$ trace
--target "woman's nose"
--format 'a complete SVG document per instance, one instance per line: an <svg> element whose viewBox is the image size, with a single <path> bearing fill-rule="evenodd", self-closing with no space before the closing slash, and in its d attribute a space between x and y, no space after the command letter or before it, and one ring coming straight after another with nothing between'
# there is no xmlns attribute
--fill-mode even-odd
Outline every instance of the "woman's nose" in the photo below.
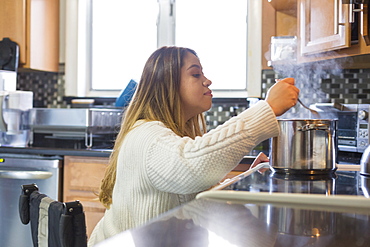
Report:
<svg viewBox="0 0 370 247"><path fill-rule="evenodd" d="M212 84L211 80L207 79L203 82L203 86L208 87Z"/></svg>

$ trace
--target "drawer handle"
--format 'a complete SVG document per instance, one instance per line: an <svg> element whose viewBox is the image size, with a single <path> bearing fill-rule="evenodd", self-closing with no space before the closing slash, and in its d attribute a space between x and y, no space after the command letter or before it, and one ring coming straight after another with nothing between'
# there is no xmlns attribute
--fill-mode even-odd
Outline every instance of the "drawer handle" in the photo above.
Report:
<svg viewBox="0 0 370 247"><path fill-rule="evenodd" d="M49 178L53 175L51 172L41 171L20 171L4 170L0 170L0 178L17 179L45 179Z"/></svg>

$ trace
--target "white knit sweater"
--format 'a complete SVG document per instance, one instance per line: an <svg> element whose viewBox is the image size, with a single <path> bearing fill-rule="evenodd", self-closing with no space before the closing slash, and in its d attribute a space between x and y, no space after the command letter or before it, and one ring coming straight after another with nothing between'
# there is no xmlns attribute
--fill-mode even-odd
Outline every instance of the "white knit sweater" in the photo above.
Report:
<svg viewBox="0 0 370 247"><path fill-rule="evenodd" d="M136 126L125 138L118 157L116 184L113 191L113 203L95 228L89 240L89 247L122 231L139 226L160 214L194 199L196 194L207 189L216 184L241 161L243 157L262 141L279 134L279 129L275 115L269 105L264 101L259 101L257 104L200 137L193 139L186 137L179 137L160 122L149 122L139 121Z"/></svg>

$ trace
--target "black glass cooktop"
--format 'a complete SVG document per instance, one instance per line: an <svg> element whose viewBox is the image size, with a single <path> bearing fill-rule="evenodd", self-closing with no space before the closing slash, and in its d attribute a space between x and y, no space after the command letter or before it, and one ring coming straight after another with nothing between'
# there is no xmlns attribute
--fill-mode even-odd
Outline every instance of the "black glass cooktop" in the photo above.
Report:
<svg viewBox="0 0 370 247"><path fill-rule="evenodd" d="M254 192L268 192L273 193L277 192L286 193L305 193L314 194L337 195L362 195L368 197L369 186L370 177L360 175L359 171L338 171L323 175L292 175L281 173L275 173L269 170L261 174L261 173L256 172L245 178L225 188L227 190L247 191Z"/></svg>

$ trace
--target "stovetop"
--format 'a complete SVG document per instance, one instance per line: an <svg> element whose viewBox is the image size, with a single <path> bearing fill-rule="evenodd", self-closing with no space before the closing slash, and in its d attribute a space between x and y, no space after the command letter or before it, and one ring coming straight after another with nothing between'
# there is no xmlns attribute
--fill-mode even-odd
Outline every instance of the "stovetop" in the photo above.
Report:
<svg viewBox="0 0 370 247"><path fill-rule="evenodd" d="M323 175L292 175L281 173L275 173L269 170L261 174L261 173L256 172L245 178L225 188L225 190L247 191L251 192L288 193L302 193L313 194L336 195L359 195L368 197L369 186L370 177L360 175L359 171L337 171Z"/></svg>

